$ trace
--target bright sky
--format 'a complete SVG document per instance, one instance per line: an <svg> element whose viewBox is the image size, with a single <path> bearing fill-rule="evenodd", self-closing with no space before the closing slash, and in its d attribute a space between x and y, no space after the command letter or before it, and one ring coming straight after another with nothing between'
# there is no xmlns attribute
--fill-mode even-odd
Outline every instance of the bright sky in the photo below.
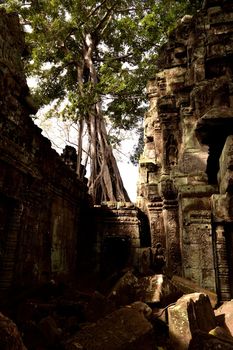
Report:
<svg viewBox="0 0 233 350"><path fill-rule="evenodd" d="M134 166L130 161L130 155L133 151L133 147L137 144L138 137L136 136L135 138L135 133L131 132L128 132L127 138L123 141L122 140L120 151L125 155L120 157L120 161L118 158L117 153L116 151L116 157L118 165L119 170L121 174L124 185L132 202L136 202L136 189L138 177L138 166Z"/></svg>
<svg viewBox="0 0 233 350"><path fill-rule="evenodd" d="M118 165L123 181L125 187L132 202L135 203L136 199L136 190L138 175L138 167L135 167L132 163L122 162L118 162Z"/></svg>
<svg viewBox="0 0 233 350"><path fill-rule="evenodd" d="M48 138L51 142L54 149L60 154L61 154L66 144L74 146L74 148L77 143L77 131L74 124L73 127L70 122L66 122L60 121L55 118L48 119L44 119L44 115L42 111L39 118L35 122L43 131L43 135ZM132 132L128 132L125 139L122 143L120 148L120 152L114 152L122 178L125 187L132 202L136 202L136 189L138 174L138 167L133 165L130 161L130 153L132 153L134 145L137 143L137 135Z"/></svg>

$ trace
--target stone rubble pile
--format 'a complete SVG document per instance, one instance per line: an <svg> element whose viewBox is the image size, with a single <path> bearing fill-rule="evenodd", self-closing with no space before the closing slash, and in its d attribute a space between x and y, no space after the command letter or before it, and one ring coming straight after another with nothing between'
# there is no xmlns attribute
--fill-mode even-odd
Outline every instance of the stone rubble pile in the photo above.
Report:
<svg viewBox="0 0 233 350"><path fill-rule="evenodd" d="M137 300L137 293L132 296L129 304L125 304L124 294L128 282L128 287L132 288L132 276L127 272L125 278L121 278L111 289L111 293L105 295L96 291L82 292L74 286L67 286L62 289L46 289L46 293L35 292L11 301L8 305L8 312L13 318L15 322L0 314L0 349L5 350L71 350L75 349L90 350L153 350L157 349L170 350L182 350L233 349L233 312L232 301L226 302L214 311L207 294L198 293L185 294L177 300L162 307L160 301L156 300L145 304L146 293L140 293L141 300ZM125 288L118 289L118 300L113 300L112 293L121 284L123 279ZM162 286L153 284L154 294L158 296ZM167 301L172 299L167 292ZM133 288L138 289L140 285L136 284ZM140 279L140 276L133 276L136 278ZM171 290L172 298L175 296Z"/></svg>

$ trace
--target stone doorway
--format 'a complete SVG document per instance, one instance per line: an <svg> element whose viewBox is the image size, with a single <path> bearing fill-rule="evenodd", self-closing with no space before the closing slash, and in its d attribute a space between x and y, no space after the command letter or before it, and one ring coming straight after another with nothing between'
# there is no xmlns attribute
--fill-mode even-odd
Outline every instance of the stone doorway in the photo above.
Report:
<svg viewBox="0 0 233 350"><path fill-rule="evenodd" d="M126 267L131 255L131 242L130 237L124 236L108 236L104 238L102 249L101 266L101 273L104 278L120 271L125 267Z"/></svg>

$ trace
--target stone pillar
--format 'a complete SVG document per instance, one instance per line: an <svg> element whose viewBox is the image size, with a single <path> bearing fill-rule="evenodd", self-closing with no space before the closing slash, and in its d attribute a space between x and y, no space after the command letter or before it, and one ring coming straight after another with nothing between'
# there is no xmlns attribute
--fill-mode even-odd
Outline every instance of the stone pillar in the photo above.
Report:
<svg viewBox="0 0 233 350"><path fill-rule="evenodd" d="M214 263L212 229L210 208L209 201L209 197L201 197L199 191L199 197L196 197L198 192L198 185L192 187L190 185L190 190L193 191L192 197L188 196L188 193L182 194L182 198L180 198L180 213L182 225L182 231L181 229L182 239L181 238L182 246L182 257L183 277L191 280L201 287L209 290L216 291ZM196 188L196 193L194 192Z"/></svg>
<svg viewBox="0 0 233 350"><path fill-rule="evenodd" d="M151 248L155 248L157 243L161 243L164 248L166 245L166 239L164 231L163 219L162 212L163 203L161 198L154 202L150 202L147 207L148 209L148 213L150 225L151 239Z"/></svg>
<svg viewBox="0 0 233 350"><path fill-rule="evenodd" d="M182 267L181 254L180 243L179 224L179 220L178 199L177 201L178 192L172 180L164 176L161 181L160 186L161 195L163 199L163 206L162 210L164 223L164 232L166 239L166 262L167 274L171 276L174 275L181 275Z"/></svg>
<svg viewBox="0 0 233 350"><path fill-rule="evenodd" d="M230 276L227 256L226 235L225 228L224 230L224 225L218 223L215 229L215 236L216 242L215 240L216 258L216 270L217 286L218 298L222 301L231 299L231 294L229 276Z"/></svg>
<svg viewBox="0 0 233 350"><path fill-rule="evenodd" d="M180 239L179 236L179 223L178 204L178 200L166 200L166 198L163 202L163 211L164 225L166 241L166 262L167 272L169 276L176 275L181 275L182 268L181 261Z"/></svg>

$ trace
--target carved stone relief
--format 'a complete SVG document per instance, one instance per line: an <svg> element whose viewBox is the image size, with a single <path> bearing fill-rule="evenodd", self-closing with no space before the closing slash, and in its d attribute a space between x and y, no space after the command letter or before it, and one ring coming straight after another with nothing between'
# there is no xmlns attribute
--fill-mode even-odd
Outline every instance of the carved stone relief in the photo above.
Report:
<svg viewBox="0 0 233 350"><path fill-rule="evenodd" d="M165 158L166 168L170 168L171 170L176 164L177 166L178 158L178 144L173 134L170 134L166 142L165 148L166 150L166 156Z"/></svg>

